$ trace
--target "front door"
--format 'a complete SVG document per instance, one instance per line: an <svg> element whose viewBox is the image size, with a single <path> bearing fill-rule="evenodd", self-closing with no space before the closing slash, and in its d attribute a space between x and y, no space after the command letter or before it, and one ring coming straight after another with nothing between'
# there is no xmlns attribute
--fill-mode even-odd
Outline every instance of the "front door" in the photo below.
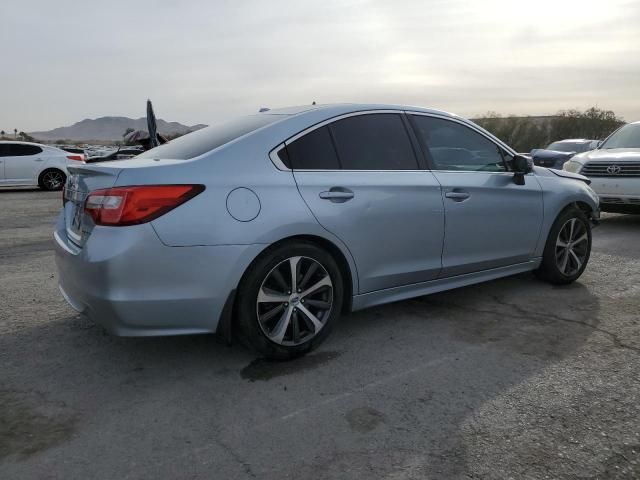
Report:
<svg viewBox="0 0 640 480"><path fill-rule="evenodd" d="M4 171L5 165L5 160L9 153L9 149L8 144L6 144L0 143L0 183L5 181L5 175Z"/></svg>
<svg viewBox="0 0 640 480"><path fill-rule="evenodd" d="M363 293L435 279L440 272L444 222L443 205L440 187L433 173L420 168L402 115L395 113L380 113L372 112L343 118L309 132L287 144L287 150L300 193L319 223L345 243L353 256L358 271L359 293Z"/></svg>
<svg viewBox="0 0 640 480"><path fill-rule="evenodd" d="M7 181L19 183L33 182L41 165L44 160L42 156L42 149L35 145L15 143L13 144L8 144L9 148L8 156L3 158L5 167L5 177Z"/></svg>
<svg viewBox="0 0 640 480"><path fill-rule="evenodd" d="M534 174L525 175L525 185L516 185L505 161L506 152L489 138L479 131L456 121L430 116L412 115L412 122L427 154L435 176L441 185L446 219L445 238L442 257L443 265L441 276L445 277L474 272L526 262L532 258L539 238L543 213L542 189Z"/></svg>

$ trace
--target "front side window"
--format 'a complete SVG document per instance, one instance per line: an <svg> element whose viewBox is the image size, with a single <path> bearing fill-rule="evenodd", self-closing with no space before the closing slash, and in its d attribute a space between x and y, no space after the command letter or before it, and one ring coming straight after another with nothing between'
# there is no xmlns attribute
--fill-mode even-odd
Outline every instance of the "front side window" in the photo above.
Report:
<svg viewBox="0 0 640 480"><path fill-rule="evenodd" d="M504 159L500 147L487 138L470 128L456 122L433 117L418 115L413 115L412 117L418 137L429 154L436 169L452 171L475 171L502 172L506 171Z"/></svg>
<svg viewBox="0 0 640 480"><path fill-rule="evenodd" d="M41 153L43 150L39 147L34 145L18 144L9 144L8 152L7 156L26 156L35 155Z"/></svg>
<svg viewBox="0 0 640 480"><path fill-rule="evenodd" d="M415 170L419 168L410 139L400 115L381 113L354 116L339 120L329 125L342 168L348 170Z"/></svg>

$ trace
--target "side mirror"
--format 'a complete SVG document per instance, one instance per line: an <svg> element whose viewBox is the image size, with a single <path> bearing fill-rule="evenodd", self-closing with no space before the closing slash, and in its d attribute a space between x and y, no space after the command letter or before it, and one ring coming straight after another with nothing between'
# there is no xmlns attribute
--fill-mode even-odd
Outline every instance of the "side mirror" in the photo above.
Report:
<svg viewBox="0 0 640 480"><path fill-rule="evenodd" d="M511 162L511 166L514 174L514 183L518 185L525 185L525 180L524 175L530 173L533 169L533 160L529 157L520 154L516 154L513 158Z"/></svg>

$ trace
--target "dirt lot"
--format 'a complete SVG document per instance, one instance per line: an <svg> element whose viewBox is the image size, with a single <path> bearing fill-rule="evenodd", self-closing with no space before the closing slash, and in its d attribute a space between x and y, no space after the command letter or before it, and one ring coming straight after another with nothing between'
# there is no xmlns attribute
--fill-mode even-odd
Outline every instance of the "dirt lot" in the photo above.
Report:
<svg viewBox="0 0 640 480"><path fill-rule="evenodd" d="M574 285L560 288L541 283L528 274L359 312L345 317L321 349L296 363L264 363L239 346L224 347L211 336L146 339L115 339L72 311L59 296L52 252L52 224L60 204L60 193L0 190L0 479L233 478L476 478L553 479L640 478L640 217L607 215L594 233L594 251L585 275Z"/></svg>

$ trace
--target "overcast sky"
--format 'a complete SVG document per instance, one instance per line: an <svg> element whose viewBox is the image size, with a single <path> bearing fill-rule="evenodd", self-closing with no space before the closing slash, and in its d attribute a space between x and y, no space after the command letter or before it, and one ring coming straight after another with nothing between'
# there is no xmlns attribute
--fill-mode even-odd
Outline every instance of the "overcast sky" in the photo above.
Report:
<svg viewBox="0 0 640 480"><path fill-rule="evenodd" d="M83 119L111 115L137 118L145 115L145 99L152 98L158 117L187 124L212 123L228 115L255 112L259 108L311 103L354 102L399 103L433 107L470 117L489 111L533 115L554 113L558 109L599 107L613 110L629 121L640 119L640 0L495 0L323 1L281 0L257 1L137 1L25 0L3 5L0 15L0 38L2 66L0 70L0 129L32 131L67 125Z"/></svg>

